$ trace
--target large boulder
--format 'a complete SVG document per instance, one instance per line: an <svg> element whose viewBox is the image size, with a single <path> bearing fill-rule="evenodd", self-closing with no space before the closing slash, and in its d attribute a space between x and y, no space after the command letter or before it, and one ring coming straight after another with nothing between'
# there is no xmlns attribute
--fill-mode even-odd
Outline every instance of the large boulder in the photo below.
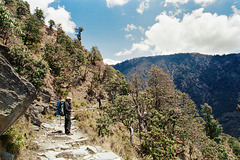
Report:
<svg viewBox="0 0 240 160"><path fill-rule="evenodd" d="M42 123L41 114L45 115L48 112L50 104L39 102L35 100L29 107L29 110L25 113L27 114L25 114L28 120L31 120L31 123L40 127Z"/></svg>
<svg viewBox="0 0 240 160"><path fill-rule="evenodd" d="M7 51L8 53L10 49L4 46L0 45L0 135L4 133L19 117L25 113L29 106L36 97L36 90L34 86L29 82L22 78L17 74L3 55L6 55Z"/></svg>

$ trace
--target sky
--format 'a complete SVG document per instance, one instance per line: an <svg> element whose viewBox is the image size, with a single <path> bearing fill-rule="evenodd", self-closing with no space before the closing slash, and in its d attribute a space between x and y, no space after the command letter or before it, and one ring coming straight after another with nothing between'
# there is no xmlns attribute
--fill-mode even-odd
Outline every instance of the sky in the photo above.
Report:
<svg viewBox="0 0 240 160"><path fill-rule="evenodd" d="M134 58L143 56L166 55L178 53L198 53L212 55L218 55L234 53L240 53L240 0L26 0L30 5L31 13L37 7L44 11L46 25L50 19L54 20L56 24L62 24L63 29L72 39L76 38L74 28L83 27L82 38L82 44L86 49L90 50L92 46L98 47L106 63L112 64Z"/></svg>

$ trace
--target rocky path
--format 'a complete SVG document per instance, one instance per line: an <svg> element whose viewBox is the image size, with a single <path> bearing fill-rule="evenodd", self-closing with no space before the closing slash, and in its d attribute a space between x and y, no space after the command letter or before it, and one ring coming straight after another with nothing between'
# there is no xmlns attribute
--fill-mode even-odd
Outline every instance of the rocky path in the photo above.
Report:
<svg viewBox="0 0 240 160"><path fill-rule="evenodd" d="M122 160L119 156L112 152L104 150L101 146L92 146L88 145L88 137L80 132L79 128L77 128L75 124L76 120L72 120L71 134L72 133L74 134L72 135L66 135L62 132L64 132L64 117L61 117L61 125L60 122L60 117L55 118L51 123L43 123L42 126L42 134L38 136L40 137L34 142L39 146L39 150L35 152L37 152L37 160Z"/></svg>

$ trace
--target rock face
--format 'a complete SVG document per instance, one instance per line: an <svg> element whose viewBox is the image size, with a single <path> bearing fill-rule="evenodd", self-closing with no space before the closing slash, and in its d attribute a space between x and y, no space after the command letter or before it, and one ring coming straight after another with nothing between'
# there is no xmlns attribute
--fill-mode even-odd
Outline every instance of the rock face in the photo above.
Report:
<svg viewBox="0 0 240 160"><path fill-rule="evenodd" d="M51 104L48 104L40 102L35 101L29 106L29 110L25 113L27 114L25 114L28 120L30 119L32 124L36 125L40 127L42 123L41 114L45 115L48 111L49 109L49 105Z"/></svg>
<svg viewBox="0 0 240 160"><path fill-rule="evenodd" d="M36 97L36 90L34 86L29 82L19 76L14 70L9 63L4 57L9 50L7 47L0 45L0 135L4 133L20 116L24 114L28 107Z"/></svg>

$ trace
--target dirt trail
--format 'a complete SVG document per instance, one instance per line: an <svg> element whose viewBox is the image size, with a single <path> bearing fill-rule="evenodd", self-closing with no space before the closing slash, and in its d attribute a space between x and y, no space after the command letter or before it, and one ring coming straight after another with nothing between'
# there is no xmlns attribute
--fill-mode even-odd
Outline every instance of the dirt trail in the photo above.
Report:
<svg viewBox="0 0 240 160"><path fill-rule="evenodd" d="M40 137L33 143L35 143L39 146L39 150L35 152L37 152L37 160L121 160L121 158L113 152L104 150L101 146L93 146L87 145L88 143L88 136L81 133L79 128L75 125L76 120L73 120L73 116L72 118L72 122L71 133L74 135L65 135L64 132L64 117L61 117L61 125L60 122L60 117L56 117L51 123L43 123L42 126L42 134L38 136Z"/></svg>

